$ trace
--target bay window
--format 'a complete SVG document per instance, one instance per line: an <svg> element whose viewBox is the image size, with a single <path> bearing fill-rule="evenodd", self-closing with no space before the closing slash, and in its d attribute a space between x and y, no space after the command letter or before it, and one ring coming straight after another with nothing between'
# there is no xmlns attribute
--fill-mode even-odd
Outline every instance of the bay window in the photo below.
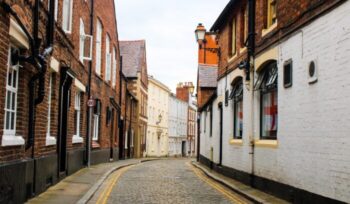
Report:
<svg viewBox="0 0 350 204"><path fill-rule="evenodd" d="M263 69L259 76L256 87L260 89L261 96L260 100L260 131L261 139L277 139L278 119L278 93L277 84L278 78L277 67L277 63L273 62Z"/></svg>

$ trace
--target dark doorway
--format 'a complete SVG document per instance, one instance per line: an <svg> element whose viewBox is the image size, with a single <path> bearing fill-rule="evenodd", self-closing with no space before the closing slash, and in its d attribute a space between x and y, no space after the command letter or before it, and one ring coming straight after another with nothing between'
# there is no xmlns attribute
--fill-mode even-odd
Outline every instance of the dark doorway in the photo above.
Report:
<svg viewBox="0 0 350 204"><path fill-rule="evenodd" d="M114 123L115 113L114 109L112 109L110 115L111 118L110 119L111 128L110 129L110 161L113 161L114 150L113 146L114 148L114 142L113 140L115 132L114 128L115 124Z"/></svg>
<svg viewBox="0 0 350 204"><path fill-rule="evenodd" d="M122 118L119 123L119 142L118 140L119 148L119 159L124 159L124 135L123 137L124 129L124 122Z"/></svg>
<svg viewBox="0 0 350 204"><path fill-rule="evenodd" d="M182 156L185 157L186 155L186 141L182 141Z"/></svg>
<svg viewBox="0 0 350 204"><path fill-rule="evenodd" d="M68 120L68 116L70 105L70 88L73 81L73 75L70 70L69 68L63 68L61 69L60 78L60 91L59 112L58 143L58 174L59 178L65 177L66 176L67 164L67 148Z"/></svg>
<svg viewBox="0 0 350 204"><path fill-rule="evenodd" d="M223 108L222 103L219 103L220 120L220 141L219 156L219 164L221 167L222 163L222 150L223 134Z"/></svg>

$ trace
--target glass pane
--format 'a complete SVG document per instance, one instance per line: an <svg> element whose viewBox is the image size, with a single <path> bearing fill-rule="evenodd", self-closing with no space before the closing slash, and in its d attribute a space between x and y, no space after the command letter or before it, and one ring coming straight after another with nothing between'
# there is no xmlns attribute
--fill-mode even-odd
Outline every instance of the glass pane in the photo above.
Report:
<svg viewBox="0 0 350 204"><path fill-rule="evenodd" d="M12 69L9 69L8 76L8 85L11 86L12 86Z"/></svg>
<svg viewBox="0 0 350 204"><path fill-rule="evenodd" d="M6 109L10 109L11 103L12 93L9 91L7 91L7 96L6 105Z"/></svg>
<svg viewBox="0 0 350 204"><path fill-rule="evenodd" d="M277 91L272 91L274 92L267 93L263 95L262 100L262 138L268 139L272 139L276 138L277 134L278 111L277 96Z"/></svg>
<svg viewBox="0 0 350 204"><path fill-rule="evenodd" d="M17 85L17 71L15 70L13 70L13 81L12 85L15 89Z"/></svg>
<svg viewBox="0 0 350 204"><path fill-rule="evenodd" d="M11 110L14 110L15 111L16 95L17 94L13 92L12 95L12 103Z"/></svg>
<svg viewBox="0 0 350 204"><path fill-rule="evenodd" d="M15 120L15 114L13 111L11 114L11 130L14 130Z"/></svg>
<svg viewBox="0 0 350 204"><path fill-rule="evenodd" d="M5 124L5 128L6 130L10 129L10 112L6 111L5 114L6 114L5 119L6 117Z"/></svg>

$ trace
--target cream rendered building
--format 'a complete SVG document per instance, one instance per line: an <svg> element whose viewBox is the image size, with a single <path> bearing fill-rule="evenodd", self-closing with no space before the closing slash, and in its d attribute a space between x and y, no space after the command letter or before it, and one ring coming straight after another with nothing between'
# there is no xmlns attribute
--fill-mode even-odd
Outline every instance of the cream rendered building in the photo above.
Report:
<svg viewBox="0 0 350 204"><path fill-rule="evenodd" d="M169 103L170 89L165 85L151 76L149 76L148 85L148 124L147 131L146 154L147 157L161 157L168 156L169 146L168 123L169 125L168 119Z"/></svg>

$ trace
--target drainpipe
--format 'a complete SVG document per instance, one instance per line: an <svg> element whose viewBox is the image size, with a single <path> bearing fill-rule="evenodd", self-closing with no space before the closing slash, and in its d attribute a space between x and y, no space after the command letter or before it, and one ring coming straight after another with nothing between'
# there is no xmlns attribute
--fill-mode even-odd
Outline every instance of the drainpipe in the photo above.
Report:
<svg viewBox="0 0 350 204"><path fill-rule="evenodd" d="M254 142L254 125L255 127L254 118L254 68L254 62L255 40L255 0L248 0L249 17L248 34L248 61L246 69L247 69L247 73L246 80L250 82L251 102L251 125L249 136L250 145L251 165L251 171L250 186L254 186L255 169L254 162L254 155L255 151Z"/></svg>
<svg viewBox="0 0 350 204"><path fill-rule="evenodd" d="M92 111L90 107L87 110L87 114L89 119L87 121L87 126L86 141L87 139L86 145L85 162L88 167L90 166L90 156L91 136L90 136L92 128L91 127L91 119ZM92 72L92 60L90 60L88 66L88 86L87 88L88 100L91 99L91 90ZM91 0L91 4L90 21L90 35L94 36L93 35L93 31L94 27L93 28L94 22L94 0Z"/></svg>

